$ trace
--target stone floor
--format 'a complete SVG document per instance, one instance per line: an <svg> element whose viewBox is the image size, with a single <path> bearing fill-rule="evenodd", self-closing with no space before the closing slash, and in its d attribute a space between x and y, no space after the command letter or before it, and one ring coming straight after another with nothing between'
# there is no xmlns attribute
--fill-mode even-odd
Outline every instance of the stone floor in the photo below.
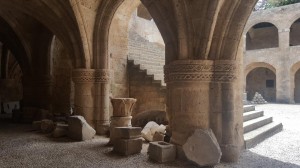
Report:
<svg viewBox="0 0 300 168"><path fill-rule="evenodd" d="M146 151L148 145L144 144L142 153L128 157L122 157L112 153L112 148L105 146L109 139L102 137L97 137L91 141L81 142L73 142L66 138L54 139L48 135L40 134L32 131L29 125L19 125L11 124L6 122L0 121L0 168L17 167L90 167L116 168L120 167L125 168L135 168L179 167L196 167L190 164L178 161L166 164L158 164L148 160ZM279 121L283 123L284 127L283 131L268 139L254 148L243 152L238 163L232 164L220 164L215 167L220 168L227 168L231 167L240 168L300 168L300 105L290 105L269 104L265 105L259 105L255 108L265 110L265 115L273 116L275 121Z"/></svg>

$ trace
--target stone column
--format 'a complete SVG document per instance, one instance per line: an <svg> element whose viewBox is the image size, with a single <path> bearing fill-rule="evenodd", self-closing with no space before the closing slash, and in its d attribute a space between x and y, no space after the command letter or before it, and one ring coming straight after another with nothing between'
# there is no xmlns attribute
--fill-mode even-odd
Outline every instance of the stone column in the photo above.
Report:
<svg viewBox="0 0 300 168"><path fill-rule="evenodd" d="M165 80L167 84L167 110L171 128L172 130L172 137L171 142L177 145L178 149L178 156L182 157L181 147L192 134L194 133L195 129L204 129L211 128L216 136L225 156L230 155L236 156L240 152L235 149L241 149L241 145L242 125L242 121L241 117L242 113L241 108L242 104L241 93L241 87L237 88L235 87L237 82L237 65L236 61L188 60L177 60L165 66Z"/></svg>
<svg viewBox="0 0 300 168"><path fill-rule="evenodd" d="M289 73L290 69L289 60L289 54L290 34L290 29L288 28L284 29L279 30L279 46L281 53L283 53L280 60L281 66L277 69L276 70L276 102L281 103L289 103L292 101L291 98L292 97L290 91L289 93L290 87L290 77Z"/></svg>
<svg viewBox="0 0 300 168"><path fill-rule="evenodd" d="M114 129L117 127L131 127L131 122L132 116L131 116L133 108L137 100L133 98L112 98L111 101L113 108L113 116L111 117L110 130L110 139L109 143L110 145L114 144L115 138L116 138L115 136Z"/></svg>
<svg viewBox="0 0 300 168"><path fill-rule="evenodd" d="M109 70L105 69L75 69L72 74L74 83L75 85L74 112L76 115L80 115L84 117L89 124L96 129L97 134L101 135L106 134L109 128L109 81L110 79Z"/></svg>

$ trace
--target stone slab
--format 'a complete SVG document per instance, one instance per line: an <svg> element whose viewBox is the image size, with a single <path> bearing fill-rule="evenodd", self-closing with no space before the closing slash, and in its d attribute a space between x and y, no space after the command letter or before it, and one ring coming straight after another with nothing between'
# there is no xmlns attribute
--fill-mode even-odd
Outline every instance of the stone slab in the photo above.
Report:
<svg viewBox="0 0 300 168"><path fill-rule="evenodd" d="M126 156L134 154L140 153L142 149L142 143L143 143L141 138L138 138L134 139L116 139L114 142L113 151L122 155Z"/></svg>
<svg viewBox="0 0 300 168"><path fill-rule="evenodd" d="M176 146L172 144L166 142L160 141L156 142L150 142L148 150L149 158L160 163L170 162L175 160L176 158Z"/></svg>

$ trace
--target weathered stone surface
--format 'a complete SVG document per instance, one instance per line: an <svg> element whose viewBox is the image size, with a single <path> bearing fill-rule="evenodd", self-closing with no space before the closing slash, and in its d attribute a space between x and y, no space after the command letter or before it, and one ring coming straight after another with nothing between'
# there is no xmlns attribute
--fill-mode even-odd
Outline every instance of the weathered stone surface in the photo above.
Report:
<svg viewBox="0 0 300 168"><path fill-rule="evenodd" d="M142 149L142 140L141 138L137 138L135 139L117 139L115 140L113 150L118 153L126 156L129 155L140 153Z"/></svg>
<svg viewBox="0 0 300 168"><path fill-rule="evenodd" d="M187 158L188 159L193 162L200 166L210 166L218 164L220 161L222 154L221 150L216 138L211 129L205 130L197 129L192 136L189 137L187 141L183 146L183 150Z"/></svg>
<svg viewBox="0 0 300 168"><path fill-rule="evenodd" d="M126 117L131 116L132 111L135 104L137 100L133 98L112 98L111 101L113 108L113 116L116 117Z"/></svg>
<svg viewBox="0 0 300 168"><path fill-rule="evenodd" d="M46 119L41 121L41 127L40 125L41 129L41 132L46 133L50 133L54 130L56 126L54 122L51 120Z"/></svg>
<svg viewBox="0 0 300 168"><path fill-rule="evenodd" d="M142 129L141 127L118 127L114 128L114 130L115 138L122 139L130 139L139 138L141 137L141 133Z"/></svg>
<svg viewBox="0 0 300 168"><path fill-rule="evenodd" d="M147 124L143 129L142 132L142 137L148 141L151 141L149 142L153 141L153 137L155 133L155 132L164 133L165 133L165 131L166 127L163 125L159 125L156 123L152 121L148 123Z"/></svg>
<svg viewBox="0 0 300 168"><path fill-rule="evenodd" d="M110 140L108 144L113 144L115 139L116 139L115 134L115 127L131 127L131 121L132 117L130 116L128 117L111 117L110 132Z"/></svg>
<svg viewBox="0 0 300 168"><path fill-rule="evenodd" d="M82 141L89 140L93 138L95 136L96 132L86 121L83 116L70 116L68 120L68 126L69 124L68 131L67 135L71 138L75 140Z"/></svg>
<svg viewBox="0 0 300 168"><path fill-rule="evenodd" d="M159 132L155 132L153 136L153 141L164 141L164 136L165 138L164 134Z"/></svg>
<svg viewBox="0 0 300 168"><path fill-rule="evenodd" d="M157 124L161 124L166 125L168 124L167 116L165 111L148 111L146 112L140 113L134 116L133 115L132 124L133 126L144 127L148 122L153 121L157 123Z"/></svg>
<svg viewBox="0 0 300 168"><path fill-rule="evenodd" d="M149 158L160 163L168 162L173 161L175 160L176 156L176 149L175 145L161 141L157 141L159 142L150 142L148 150Z"/></svg>
<svg viewBox="0 0 300 168"><path fill-rule="evenodd" d="M56 127L52 134L53 137L56 138L67 136L68 130L68 126L69 125L65 124L58 123L56 126Z"/></svg>

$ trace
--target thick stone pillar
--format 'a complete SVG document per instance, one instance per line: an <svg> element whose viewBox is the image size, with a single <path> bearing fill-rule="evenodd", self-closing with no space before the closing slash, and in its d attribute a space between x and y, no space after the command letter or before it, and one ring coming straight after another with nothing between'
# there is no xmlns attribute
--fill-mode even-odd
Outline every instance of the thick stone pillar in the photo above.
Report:
<svg viewBox="0 0 300 168"><path fill-rule="evenodd" d="M90 125L95 128L98 134L105 134L109 129L109 81L110 79L109 70L105 69L75 69L72 75L75 86L74 110L74 114L83 116Z"/></svg>
<svg viewBox="0 0 300 168"><path fill-rule="evenodd" d="M221 147L223 155L226 158L223 160L236 160L240 152L243 132L242 127L242 106L241 91L242 85L236 80L241 75L237 75L237 61L232 61L190 60L177 60L165 66L165 78L167 85L167 110L172 132L172 137L171 142L177 145L179 150L179 158L182 153L180 153L181 146L185 143L189 136L190 136L194 133L195 129L204 129L211 128L216 136Z"/></svg>
<svg viewBox="0 0 300 168"><path fill-rule="evenodd" d="M288 61L289 59L289 54L290 34L290 29L288 28L284 29L279 30L279 47L281 51L282 54L283 52L281 59L280 58L281 66L276 69L276 102L281 103L291 103L292 101L291 97L291 92L289 92L290 88L290 74L289 76L290 66Z"/></svg>

